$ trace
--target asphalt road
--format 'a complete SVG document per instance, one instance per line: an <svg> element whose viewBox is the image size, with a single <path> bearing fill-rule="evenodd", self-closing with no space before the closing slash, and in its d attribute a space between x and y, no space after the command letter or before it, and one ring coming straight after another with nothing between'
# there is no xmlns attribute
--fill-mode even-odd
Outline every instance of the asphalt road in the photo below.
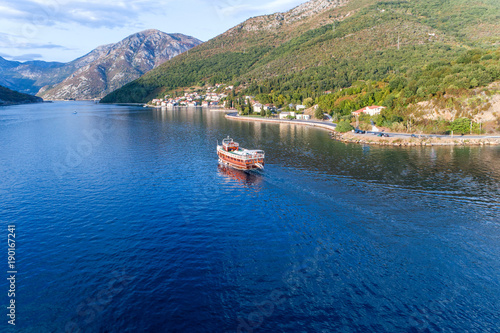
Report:
<svg viewBox="0 0 500 333"><path fill-rule="evenodd" d="M448 135L426 134L413 134L420 138L436 138L459 139L482 139L493 138L498 139L500 136L482 135L452 135L454 136ZM383 132L383 133L387 134L391 137L410 138L412 134L402 133ZM367 131L366 134L354 134L360 136L376 135L382 132L380 132Z"/></svg>
<svg viewBox="0 0 500 333"><path fill-rule="evenodd" d="M500 139L500 135L462 135L448 135L426 134L413 134L420 138L436 138L459 139L489 139L487 138L496 139ZM306 120L294 120L294 122L313 123L321 124L331 126L333 130L336 128L337 124L328 121ZM412 134L402 133L382 132L389 135L389 137L410 138L412 137ZM366 134L358 134L352 133L357 136L362 137L379 134L380 132L367 131ZM229 115L238 116L238 113L229 114ZM253 119L250 117L243 117L249 119Z"/></svg>
<svg viewBox="0 0 500 333"><path fill-rule="evenodd" d="M460 139L485 139L492 138L499 139L500 135L493 136L491 135L452 135L454 136L448 135L426 134L414 134L419 138L437 138ZM410 138L412 134L387 132L384 131L383 133L387 134L391 137ZM333 129L338 125L327 121L308 120L303 122L315 123L327 125L331 125ZM379 134L380 132L367 131L366 134L358 134L352 133L360 137Z"/></svg>

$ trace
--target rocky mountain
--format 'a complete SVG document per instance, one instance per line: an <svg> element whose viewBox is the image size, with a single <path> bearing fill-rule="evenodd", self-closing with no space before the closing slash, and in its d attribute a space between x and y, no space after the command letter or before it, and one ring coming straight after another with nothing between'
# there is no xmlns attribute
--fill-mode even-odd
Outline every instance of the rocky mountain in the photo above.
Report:
<svg viewBox="0 0 500 333"><path fill-rule="evenodd" d="M31 95L20 93L4 87L0 85L0 106L20 104L39 103L43 102L42 98Z"/></svg>
<svg viewBox="0 0 500 333"><path fill-rule="evenodd" d="M10 89L22 92L23 93L34 95L40 90L40 88L46 85L56 84L60 82L72 72L77 69L71 64L67 64L55 62L33 61L24 62L10 61L4 59L0 57L0 84Z"/></svg>
<svg viewBox="0 0 500 333"><path fill-rule="evenodd" d="M180 34L167 34L157 30L147 30L130 36L118 43L98 47L83 58L76 60L78 69L58 85L43 87L38 94L46 99L78 99L101 98L107 94L119 88L172 58L200 44L200 40Z"/></svg>
<svg viewBox="0 0 500 333"><path fill-rule="evenodd" d="M500 2L496 0L484 0L477 2L466 0L443 1L439 0L406 1L358 0L311 0L286 12L251 18L192 50L167 62L105 97L101 102L144 102L169 92L204 84L225 83L237 86L236 92L253 95L268 94L271 102L280 99L280 103L300 101L308 97L317 98L325 92L351 87L358 80L384 81L379 86L387 85L393 76L398 76L402 83L373 100L387 99L387 105L399 99L401 90L406 99L416 96L422 98L442 92L448 87L460 89L488 84L498 76L495 69L500 41ZM469 68L461 72L452 66L461 62ZM332 104L329 110L337 106Z"/></svg>
<svg viewBox="0 0 500 333"><path fill-rule="evenodd" d="M229 30L227 33L230 34L236 31L243 30L250 31L275 30L291 24L298 21L304 20L330 9L346 4L349 0L313 0L300 5L287 12L261 16L252 18L237 26Z"/></svg>
<svg viewBox="0 0 500 333"><path fill-rule="evenodd" d="M131 35L118 43L100 46L84 56L68 63L33 61L23 63L11 61L0 58L0 84L12 89L31 94L36 94L47 99L89 99L100 98L127 83L139 77L153 68L201 43L198 39L180 34L169 34L156 30L148 30Z"/></svg>

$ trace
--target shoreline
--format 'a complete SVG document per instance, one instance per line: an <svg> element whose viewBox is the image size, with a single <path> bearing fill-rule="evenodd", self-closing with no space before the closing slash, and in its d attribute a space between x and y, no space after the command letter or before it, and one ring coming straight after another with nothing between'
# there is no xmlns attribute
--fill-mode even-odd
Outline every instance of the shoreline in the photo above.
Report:
<svg viewBox="0 0 500 333"><path fill-rule="evenodd" d="M402 147L421 146L473 146L496 145L500 145L500 136L478 136L474 137L462 136L457 137L445 136L436 136L426 135L418 138L404 137L409 135L398 133L386 133L393 136L388 137L380 137L369 134L355 134L351 132L343 133L339 133L335 131L336 125L332 123L328 123L316 121L300 120L289 120L275 119L259 118L240 116L236 113L231 113L224 116L228 119L242 121L256 121L272 123L280 123L311 126L324 129L330 131L332 139L340 142L360 144L388 146Z"/></svg>
<svg viewBox="0 0 500 333"><path fill-rule="evenodd" d="M195 106L173 106L175 107L169 106L155 106L147 104L138 104L143 106L144 107L155 109L161 109L172 110L176 108L189 109L207 109L211 111L218 112L228 112L235 113L236 109L227 109L219 107L208 107L199 105ZM116 104L119 105L121 104Z"/></svg>
<svg viewBox="0 0 500 333"><path fill-rule="evenodd" d="M336 124L317 121L297 120L291 120L275 119L250 117L240 116L235 112L231 113L224 116L228 119L238 120L243 121L255 121L275 123L295 124L299 125L303 125L322 128L332 132L336 129Z"/></svg>
<svg viewBox="0 0 500 333"><path fill-rule="evenodd" d="M3 101L1 102L0 103L0 107L13 106L21 105L34 104L50 103L50 101L39 101L31 102L27 101L15 102L8 101Z"/></svg>
<svg viewBox="0 0 500 333"><path fill-rule="evenodd" d="M500 145L500 139L498 138L487 137L481 138L467 138L466 136L460 137L429 137L413 138L389 137L380 137L367 134L361 135L355 134L351 132L345 133L340 133L334 132L332 135L332 139L338 141L346 143L352 143L368 145L378 145L385 146L406 147L429 146L471 146Z"/></svg>

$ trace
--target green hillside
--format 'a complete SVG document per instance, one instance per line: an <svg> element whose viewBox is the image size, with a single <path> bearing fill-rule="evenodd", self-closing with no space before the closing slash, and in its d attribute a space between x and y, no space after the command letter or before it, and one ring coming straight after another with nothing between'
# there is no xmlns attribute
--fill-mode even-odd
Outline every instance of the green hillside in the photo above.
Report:
<svg viewBox="0 0 500 333"><path fill-rule="evenodd" d="M38 103L43 102L42 98L22 93L17 92L4 87L0 85L0 106L7 105L19 104Z"/></svg>
<svg viewBox="0 0 500 333"><path fill-rule="evenodd" d="M355 108L374 103L384 104L396 113L411 103L429 99L451 92L459 93L472 88L484 86L500 79L500 0L444 0L398 1L352 0L344 4L289 23L276 24L277 16L271 15L252 19L170 61L104 98L101 102L145 102L172 90L217 83L230 83L237 86L237 93L256 95L260 101L273 103L279 106L289 103L303 103L306 98L312 98L328 111L346 115ZM346 92L339 93L340 89L358 85L361 79L371 87L351 90L347 99ZM325 96L324 91L338 92ZM313 5L320 0L309 2Z"/></svg>

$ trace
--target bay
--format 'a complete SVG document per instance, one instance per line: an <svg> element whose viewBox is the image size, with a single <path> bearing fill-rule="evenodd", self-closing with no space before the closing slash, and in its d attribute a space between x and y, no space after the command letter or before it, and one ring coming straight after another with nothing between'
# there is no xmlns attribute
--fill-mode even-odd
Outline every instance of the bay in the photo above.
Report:
<svg viewBox="0 0 500 333"><path fill-rule="evenodd" d="M500 251L500 147L422 147L402 148L354 145L332 141L325 130L302 126L230 121L222 113L200 108L157 110L133 106L99 105L87 101L0 107L0 217L5 236L9 225L16 224L17 254L17 329L26 332L352 332L494 332L500 330L500 262L498 258ZM229 134L244 147L263 149L266 153L266 168L264 172L244 173L217 166L216 144ZM8 291L6 280L2 278L1 293ZM3 319L5 331L14 331Z"/></svg>

